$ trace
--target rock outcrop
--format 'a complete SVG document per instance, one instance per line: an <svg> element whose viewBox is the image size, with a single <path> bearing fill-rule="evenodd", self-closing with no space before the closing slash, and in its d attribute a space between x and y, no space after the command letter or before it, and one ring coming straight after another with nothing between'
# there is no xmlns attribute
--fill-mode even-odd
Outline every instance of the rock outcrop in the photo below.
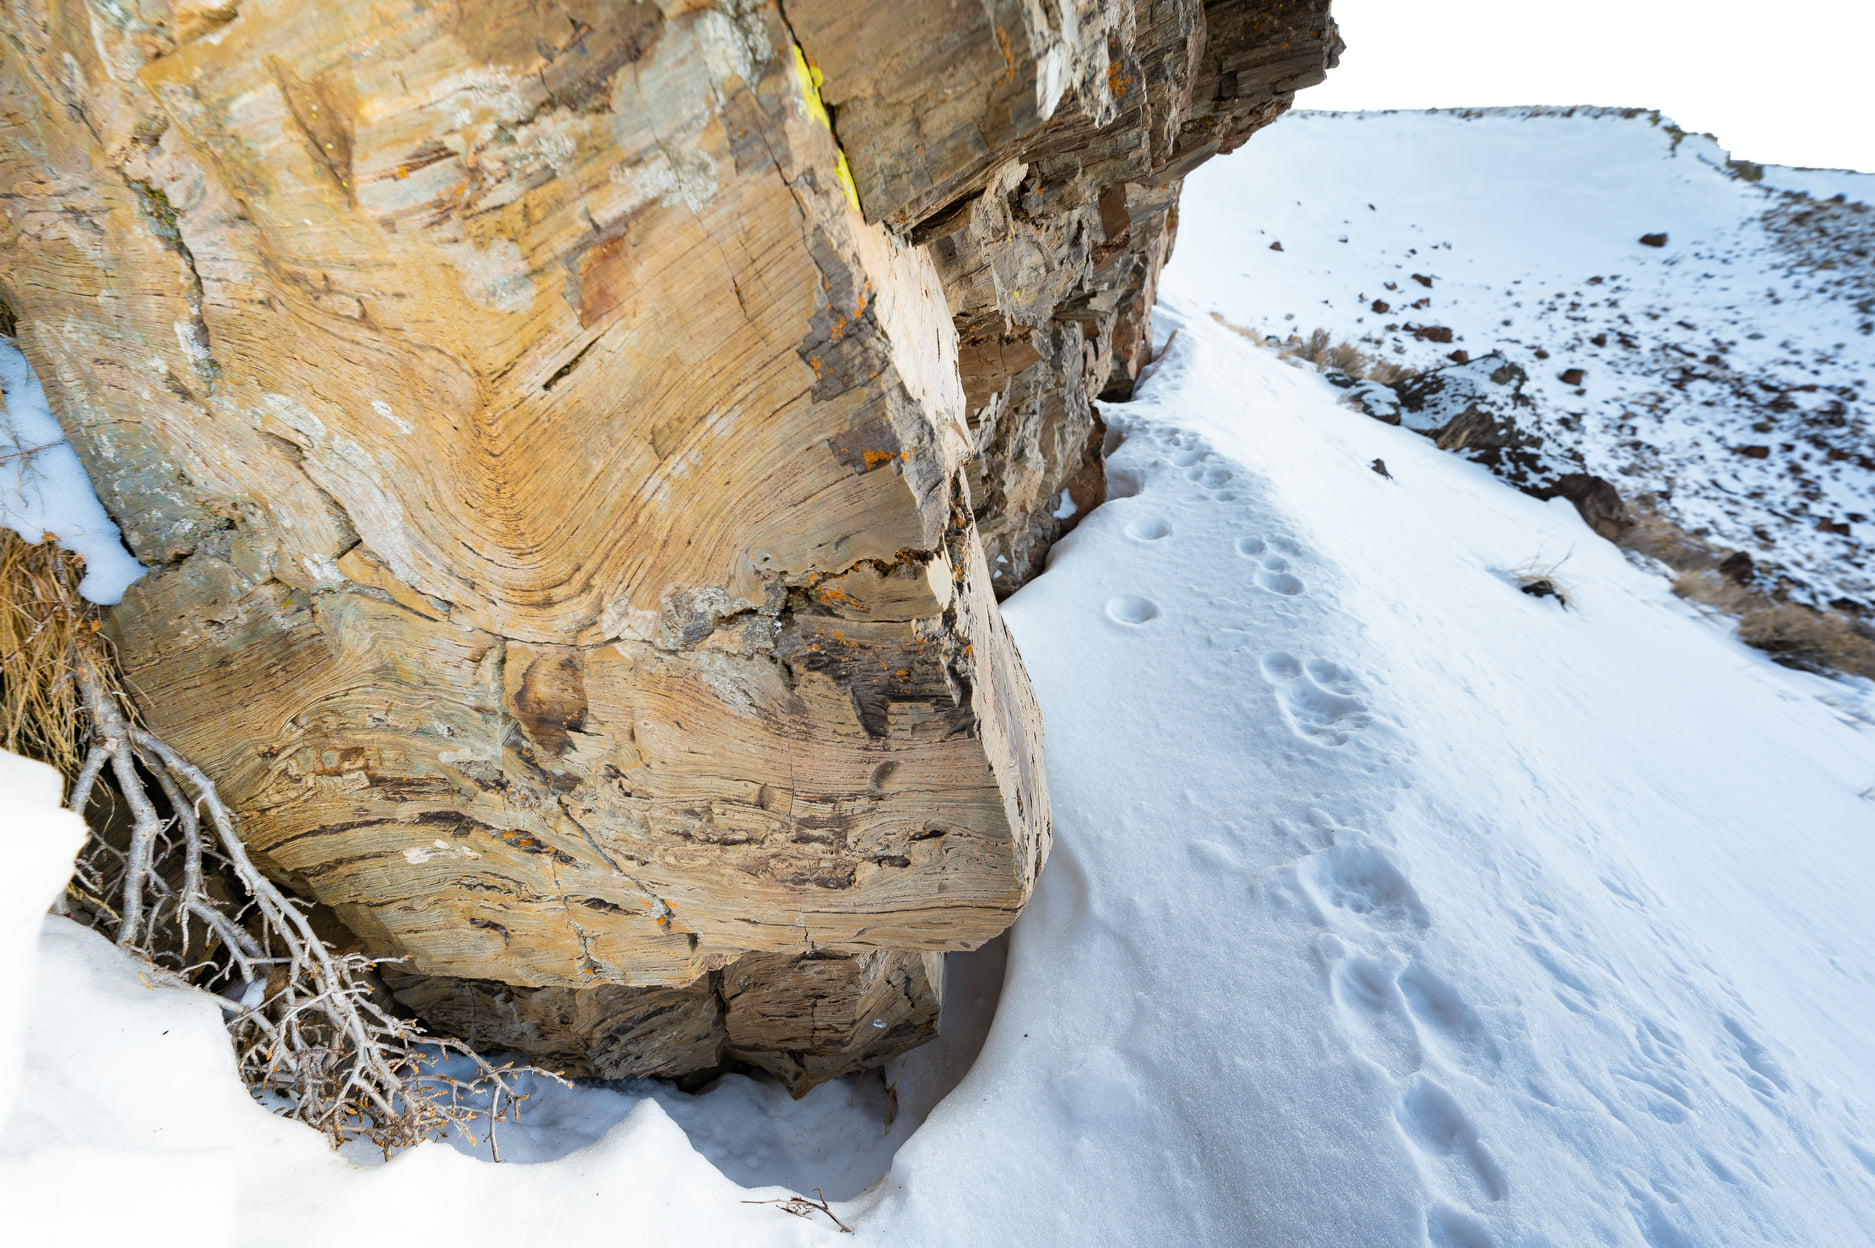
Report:
<svg viewBox="0 0 1875 1248"><path fill-rule="evenodd" d="M1386 423L1404 426L1431 439L1440 449L1459 453L1485 466L1522 491L1540 499L1565 498L1574 505L1588 526L1613 541L1633 522L1614 484L1585 470L1579 454L1547 446L1535 428L1534 405L1523 390L1528 378L1523 368L1494 351L1479 358L1406 377L1389 385L1331 373L1329 381L1349 391L1348 400L1367 414Z"/></svg>
<svg viewBox="0 0 1875 1248"><path fill-rule="evenodd" d="M1288 107L1296 90L1321 81L1342 47L1325 0L1154 0L1133 4L1080 0L1060 31L1037 32L1021 0L903 6L903 20L888 21L850 0L790 0L785 7L793 28L816 66L866 214L926 246L940 274L956 325L972 445L971 494L997 594L1004 597L1040 571L1048 547L1104 496L1097 398L1126 399L1151 353L1150 308L1176 233L1176 204L1184 175L1213 155L1232 150Z"/></svg>
<svg viewBox="0 0 1875 1248"><path fill-rule="evenodd" d="M1096 397L1127 392L1147 358L1153 285L1173 239L1179 178L1277 115L1337 54L1326 2L920 1L883 9L842 0L285 5L20 0L0 41L0 184L7 186L1 301L113 515L150 571L112 615L116 644L145 717L214 777L267 870L332 910L373 955L401 959L389 986L433 1025L582 1074L677 1074L738 1062L771 1070L796 1088L897 1054L933 1034L945 951L973 948L1008 927L1032 890L1050 835L1039 715L994 599L1038 571L1048 543L1102 496Z"/></svg>

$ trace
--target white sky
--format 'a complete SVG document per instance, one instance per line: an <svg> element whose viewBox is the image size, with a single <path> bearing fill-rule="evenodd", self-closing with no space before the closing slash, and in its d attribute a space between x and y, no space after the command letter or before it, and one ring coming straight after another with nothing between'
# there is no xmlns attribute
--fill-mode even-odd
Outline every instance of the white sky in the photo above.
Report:
<svg viewBox="0 0 1875 1248"><path fill-rule="evenodd" d="M1300 93L1299 108L1360 109L1587 104L1657 108L1688 130L1713 133L1737 157L1758 162L1875 171L1875 0L1800 0L1779 4L1733 0L1551 0L1334 0L1333 10L1349 48L1324 85Z"/></svg>

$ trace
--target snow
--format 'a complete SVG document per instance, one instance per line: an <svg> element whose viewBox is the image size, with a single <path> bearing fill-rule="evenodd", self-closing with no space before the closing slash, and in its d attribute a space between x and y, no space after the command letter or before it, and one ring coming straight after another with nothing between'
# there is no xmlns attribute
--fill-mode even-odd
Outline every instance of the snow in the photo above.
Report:
<svg viewBox="0 0 1875 1248"><path fill-rule="evenodd" d="M1477 357L1495 349L1527 370L1537 413L1529 424L1549 448L1572 451L1630 498L1652 493L1683 527L1750 554L1799 600L1818 607L1838 598L1875 606L1875 216L1875 175L1765 168L1758 183L1736 174L1715 142L1636 110L1483 109L1417 113L1291 113L1230 159L1202 166L1185 184L1178 247L1163 279L1168 294L1262 335L1306 337L1318 328L1385 361L1421 369L1442 365L1455 347ZM1450 345L1414 338L1412 327L1450 328ZM1822 203L1778 188L1846 195L1847 204ZM1587 371L1579 386L1559 378L1571 366ZM1665 247L1644 246L1641 236L1665 233Z"/></svg>
<svg viewBox="0 0 1875 1248"><path fill-rule="evenodd" d="M97 499L90 480L49 407L39 381L13 339L0 334L0 469L0 522L28 542L39 543L50 533L63 548L84 556L86 571L78 589L87 600L108 606L120 602L125 589L145 571L122 545L120 532Z"/></svg>
<svg viewBox="0 0 1875 1248"><path fill-rule="evenodd" d="M439 1143L373 1165L267 1113L237 1088L215 1006L197 993L149 985L99 935L47 919L25 1034L28 1080L0 1139L0 1188L19 1226L66 1224L73 1202L154 1242L382 1243L390 1230L475 1244L598 1234L695 1244L844 1242L825 1217L797 1218L758 1202L822 1186L858 1244L1578 1245L1875 1243L1875 914L1875 686L1789 672L1740 645L1587 530L1567 502L1535 502L1414 434L1354 413L1323 378L1232 332L1208 313L1279 296L1237 276L1245 208L1192 194L1158 334L1178 333L1133 403L1110 406L1109 498L1051 553L1049 571L1004 604L1045 712L1056 843L1031 905L1011 932L999 1003L972 1062L999 968L977 954L947 1005L945 1046L914 1053L899 1076L901 1118L885 1128L879 1076L828 1085L798 1103L740 1078L693 1097L643 1085L537 1087L495 1166ZM1554 564L1569 605L1519 592L1517 569ZM1562 208L1547 221L1561 246L1617 248ZM1702 201L1690 195L1639 228L1693 231ZM88 1201L81 1177L103 1174L114 1199ZM1622 158L1582 140L1577 168ZM1295 231L1289 262L1312 266L1310 235ZM172 1199L180 1175L219 1201ZM12 921L35 912L31 893L7 899Z"/></svg>
<svg viewBox="0 0 1875 1248"><path fill-rule="evenodd" d="M32 983L33 947L39 934L39 918L64 886L85 836L82 821L59 807L64 782L53 768L0 750L0 843L8 869L0 875L0 1123L5 1121L15 1102L24 1055L21 1041L26 1015L25 1006Z"/></svg>

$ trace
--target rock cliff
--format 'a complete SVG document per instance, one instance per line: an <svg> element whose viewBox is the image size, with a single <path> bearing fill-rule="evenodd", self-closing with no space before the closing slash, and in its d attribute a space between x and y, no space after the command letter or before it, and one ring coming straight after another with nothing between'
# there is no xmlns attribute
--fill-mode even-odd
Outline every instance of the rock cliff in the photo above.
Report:
<svg viewBox="0 0 1875 1248"><path fill-rule="evenodd" d="M742 1061L796 1087L886 1059L933 1033L945 951L977 947L1015 919L1048 852L1040 718L994 600L1037 572L1049 543L1103 495L1095 398L1128 392L1150 349L1148 318L1184 172L1273 119L1339 50L1326 2L926 0L883 8L844 0L507 3L15 0L0 45L0 185L6 185L0 301L132 550L151 570L111 616L118 651L147 720L212 774L268 871L329 910L373 955L403 959L387 978L402 1002L438 1027L588 1075L682 1074Z"/></svg>

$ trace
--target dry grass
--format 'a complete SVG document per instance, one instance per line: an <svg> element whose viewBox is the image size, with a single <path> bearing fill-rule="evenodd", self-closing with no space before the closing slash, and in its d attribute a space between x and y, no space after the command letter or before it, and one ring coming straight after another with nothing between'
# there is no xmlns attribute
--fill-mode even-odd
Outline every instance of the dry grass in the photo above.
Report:
<svg viewBox="0 0 1875 1248"><path fill-rule="evenodd" d="M1557 559L1534 558L1507 570L1506 574L1524 594L1538 598L1553 597L1560 606L1567 609L1576 596L1575 588L1570 581L1559 575L1560 570L1573 553L1572 549Z"/></svg>
<svg viewBox="0 0 1875 1248"><path fill-rule="evenodd" d="M1346 341L1336 343L1328 330L1318 328L1305 338L1293 333L1277 347L1279 357L1293 362L1309 364L1320 370L1338 372L1354 378L1369 380L1385 386L1420 375L1418 370L1407 368L1368 354ZM1217 323L1260 346L1270 345L1263 335L1231 321L1214 310L1210 315Z"/></svg>
<svg viewBox="0 0 1875 1248"><path fill-rule="evenodd" d="M1875 680L1875 640L1860 630L1846 617L1836 612L1821 612L1802 606L1775 602L1746 608L1739 616L1738 636L1748 644L1767 653L1781 663L1824 674L1842 672Z"/></svg>
<svg viewBox="0 0 1875 1248"><path fill-rule="evenodd" d="M1839 672L1875 679L1875 635L1844 614L1776 600L1720 573L1713 565L1682 570L1671 585L1677 596L1736 619L1738 639L1789 666L1826 675Z"/></svg>
<svg viewBox="0 0 1875 1248"><path fill-rule="evenodd" d="M82 560L48 542L31 545L9 530L0 530L0 745L9 751L49 762L68 778L75 776L81 764L82 711L70 661L83 638L97 632L97 612L81 601L75 589L82 575Z"/></svg>
<svg viewBox="0 0 1875 1248"><path fill-rule="evenodd" d="M1321 371L1337 372L1356 379L1363 379L1386 385L1418 375L1416 371L1367 354L1353 344L1345 341L1335 342L1329 331L1317 328L1306 338L1293 334L1277 349L1282 358L1311 365ZM1229 325L1240 333L1248 333L1233 325Z"/></svg>

